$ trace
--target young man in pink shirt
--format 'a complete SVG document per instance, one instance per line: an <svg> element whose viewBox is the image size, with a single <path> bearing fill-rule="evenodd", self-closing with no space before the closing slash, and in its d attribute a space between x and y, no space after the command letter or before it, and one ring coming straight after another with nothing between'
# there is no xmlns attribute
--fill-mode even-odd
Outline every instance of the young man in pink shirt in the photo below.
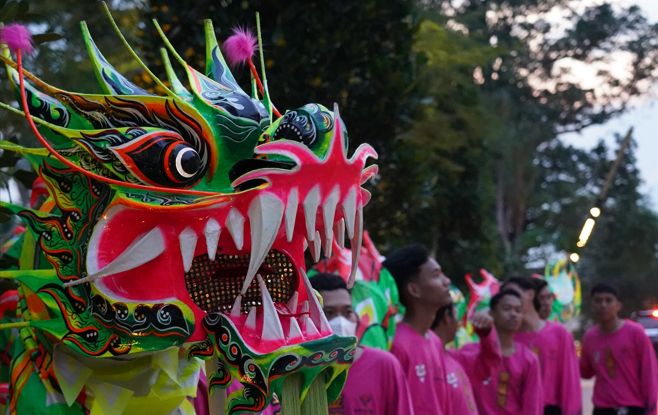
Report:
<svg viewBox="0 0 658 415"><path fill-rule="evenodd" d="M334 403L329 406L329 415L361 415L366 414L389 415L413 415L408 386L400 364L394 356L387 352L377 349L358 346L354 361L348 373L347 380L340 398ZM319 292L323 299L323 308L333 332L340 336L355 336L358 319L352 307L352 298L343 279L337 275L325 273L321 273L311 278L311 285Z"/></svg>
<svg viewBox="0 0 658 415"><path fill-rule="evenodd" d="M400 362L408 382L413 406L416 415L452 415L451 401L448 392L448 385L446 377L443 347L441 341L430 329L432 323L439 308L451 302L449 288L450 280L444 275L440 266L424 247L417 245L411 245L391 253L383 264L395 279L402 303L406 309L403 321L398 324L391 351Z"/></svg>
<svg viewBox="0 0 658 415"><path fill-rule="evenodd" d="M547 285L546 281L534 278L524 277L509 278L504 284L505 288L518 290L521 294L523 299L523 319L521 330L515 334L515 341L522 343L533 351L539 359L542 377L544 400L544 415L580 415L582 411L582 400L578 360L572 335L560 324L543 320L538 313L542 306L539 300L539 294Z"/></svg>
<svg viewBox="0 0 658 415"><path fill-rule="evenodd" d="M591 291L593 318L597 324L584 334L580 366L581 373L584 378L596 377L593 395L594 415L655 415L658 390L658 371L654 351L649 339L640 325L629 320L620 319L618 314L622 306L615 288L606 284L597 284Z"/></svg>
<svg viewBox="0 0 658 415"><path fill-rule="evenodd" d="M448 391L452 404L453 414L468 415L479 415L469 377L480 383L488 378L499 366L502 358L499 345L493 329L493 320L491 316L485 313L479 312L473 315L471 322L480 338L481 346L474 349L467 347L457 350L446 350L444 357L446 368L446 377L448 385ZM445 346L454 340L459 324L455 314L454 303L440 308L432 325L432 329L439 337Z"/></svg>
<svg viewBox="0 0 658 415"><path fill-rule="evenodd" d="M521 326L522 318L522 301L521 296L516 290L504 289L492 297L490 305L495 328L499 339L502 355L502 362L490 376L483 381L477 381L471 380L480 415L543 415L543 401L542 386L539 363L533 352L522 344L514 341L514 336ZM480 348L481 344L472 344L465 347Z"/></svg>

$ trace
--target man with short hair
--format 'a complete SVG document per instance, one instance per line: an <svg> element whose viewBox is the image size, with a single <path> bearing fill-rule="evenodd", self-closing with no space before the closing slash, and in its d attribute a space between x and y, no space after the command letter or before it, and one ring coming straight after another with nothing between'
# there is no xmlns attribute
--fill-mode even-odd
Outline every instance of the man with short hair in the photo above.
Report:
<svg viewBox="0 0 658 415"><path fill-rule="evenodd" d="M353 364L349 370L346 382L342 393L337 402L330 405L329 414L352 415L372 414L383 415L413 415L408 386L403 372L397 359L389 353L382 350L359 346L356 351ZM326 273L319 273L310 279L311 285L319 292L323 299L323 310L334 333L340 336L355 336L358 320L352 306L352 298L344 280L338 275Z"/></svg>
<svg viewBox="0 0 658 415"><path fill-rule="evenodd" d="M451 281L444 275L441 267L425 248L419 245L411 245L398 249L389 255L383 265L392 274L398 288L400 299L406 310L403 321L398 324L391 351L397 357L401 364L410 387L412 401L416 415L452 415L452 411L447 386L442 342L430 328L439 308L451 302L449 287Z"/></svg>
<svg viewBox="0 0 658 415"><path fill-rule="evenodd" d="M540 363L542 378L544 401L544 415L580 415L582 411L582 400L578 360L572 335L561 324L543 320L538 313L542 306L538 295L547 285L545 280L527 277L515 277L506 281L504 285L505 289L516 289L521 293L523 300L523 322L520 331L515 334L515 341L522 343L535 353Z"/></svg>
<svg viewBox="0 0 658 415"><path fill-rule="evenodd" d="M617 289L611 285L600 283L591 288L591 302L592 312L596 325L587 330L584 336L580 363L581 375L585 378L596 376L593 395L594 415L655 415L658 390L658 370L653 347L642 326L632 321L619 318L619 313L622 307Z"/></svg>
<svg viewBox="0 0 658 415"><path fill-rule="evenodd" d="M453 414L466 415L479 415L476 405L470 378L475 382L481 382L488 378L496 369L501 362L502 358L496 335L493 329L493 318L485 312L475 312L472 317L471 322L477 335L480 339L481 346L473 349L466 347L456 350L445 349L444 359L446 367L446 376ZM459 323L456 317L454 303L449 304L440 308L432 325L432 329L439 337L444 345L452 342L455 338Z"/></svg>
<svg viewBox="0 0 658 415"><path fill-rule="evenodd" d="M514 341L514 336L521 326L522 320L522 301L520 292L508 288L502 290L492 297L490 304L491 312L500 344L502 356L502 362L493 372L490 377L483 381L471 381L478 406L479 414L484 415L541 415L543 411L543 398L540 368L537 358L531 350L522 344ZM481 348L481 344L470 344L464 347Z"/></svg>

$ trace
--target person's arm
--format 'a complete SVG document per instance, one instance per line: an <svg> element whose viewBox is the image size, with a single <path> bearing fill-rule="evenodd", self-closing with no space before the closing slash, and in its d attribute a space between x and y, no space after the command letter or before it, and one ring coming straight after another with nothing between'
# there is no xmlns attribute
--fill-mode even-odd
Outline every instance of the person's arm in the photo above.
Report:
<svg viewBox="0 0 658 415"><path fill-rule="evenodd" d="M646 334L642 331L638 330L635 343L637 345L640 364L640 383L642 390L642 395L647 415L652 415L656 414L658 387L658 370L655 353L651 342Z"/></svg>
<svg viewBox="0 0 658 415"><path fill-rule="evenodd" d="M596 374L592 365L590 357L591 354L589 350L589 338L586 333L583 337L582 344L582 348L580 360L579 364L580 368L580 376L585 379L590 379Z"/></svg>
<svg viewBox="0 0 658 415"><path fill-rule="evenodd" d="M558 367L562 370L556 381L560 382L560 405L563 415L580 415L582 412L582 398L579 369L578 364L573 337L566 329L563 329L563 334L560 338L561 342L560 349L563 355L559 356Z"/></svg>
<svg viewBox="0 0 658 415"><path fill-rule="evenodd" d="M544 409L543 389L539 363L538 359L532 354L531 364L528 366L521 393L522 393L523 409L522 413L529 415L543 415Z"/></svg>
<svg viewBox="0 0 658 415"><path fill-rule="evenodd" d="M502 362L502 354L499 343L493 324L493 320L488 314L482 313L477 313L473 315L472 322L475 332L480 337L480 345L476 348L472 348L460 349L456 351L451 351L451 355L460 363L473 382L480 382L489 377Z"/></svg>

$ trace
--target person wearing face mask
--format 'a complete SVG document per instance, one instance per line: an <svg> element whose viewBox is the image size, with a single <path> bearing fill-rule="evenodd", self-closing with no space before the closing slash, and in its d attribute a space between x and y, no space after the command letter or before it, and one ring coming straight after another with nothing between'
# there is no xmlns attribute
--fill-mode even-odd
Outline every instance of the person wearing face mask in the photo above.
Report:
<svg viewBox="0 0 658 415"><path fill-rule="evenodd" d="M401 301L406 309L403 319L397 326L391 352L400 361L411 390L415 415L453 415L445 362L443 346L438 336L430 329L439 308L450 303L450 279L446 277L437 261L429 255L427 249L419 245L411 245L399 249L388 255L383 265L392 275L397 285Z"/></svg>
<svg viewBox="0 0 658 415"><path fill-rule="evenodd" d="M360 415L364 414L383 415L414 415L410 399L409 390L404 374L400 365L393 355L385 351L367 347L358 346L341 395L337 401L329 406L329 415ZM323 300L323 309L331 327L334 333L340 336L352 337L356 336L357 316L353 309L351 295L344 280L338 275L326 273L318 273L310 279L312 287L319 292Z"/></svg>

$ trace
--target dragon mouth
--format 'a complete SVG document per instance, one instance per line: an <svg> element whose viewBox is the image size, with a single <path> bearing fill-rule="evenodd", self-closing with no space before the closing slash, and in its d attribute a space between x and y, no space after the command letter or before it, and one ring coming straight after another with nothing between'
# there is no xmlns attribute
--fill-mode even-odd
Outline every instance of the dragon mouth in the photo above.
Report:
<svg viewBox="0 0 658 415"><path fill-rule="evenodd" d="M239 304L241 313L248 313L251 307L261 307L264 303L260 285L253 281L245 293L241 294L241 290L247 274L250 255L243 255L218 255L214 261L206 255L201 255L194 258L190 271L185 273L186 288L195 304L208 313L217 312L228 314L236 304L236 299L241 296L241 300ZM259 268L258 273L261 277L274 304L287 304L297 289L298 276L293 263L283 252L271 250ZM288 310L291 314L297 310Z"/></svg>

